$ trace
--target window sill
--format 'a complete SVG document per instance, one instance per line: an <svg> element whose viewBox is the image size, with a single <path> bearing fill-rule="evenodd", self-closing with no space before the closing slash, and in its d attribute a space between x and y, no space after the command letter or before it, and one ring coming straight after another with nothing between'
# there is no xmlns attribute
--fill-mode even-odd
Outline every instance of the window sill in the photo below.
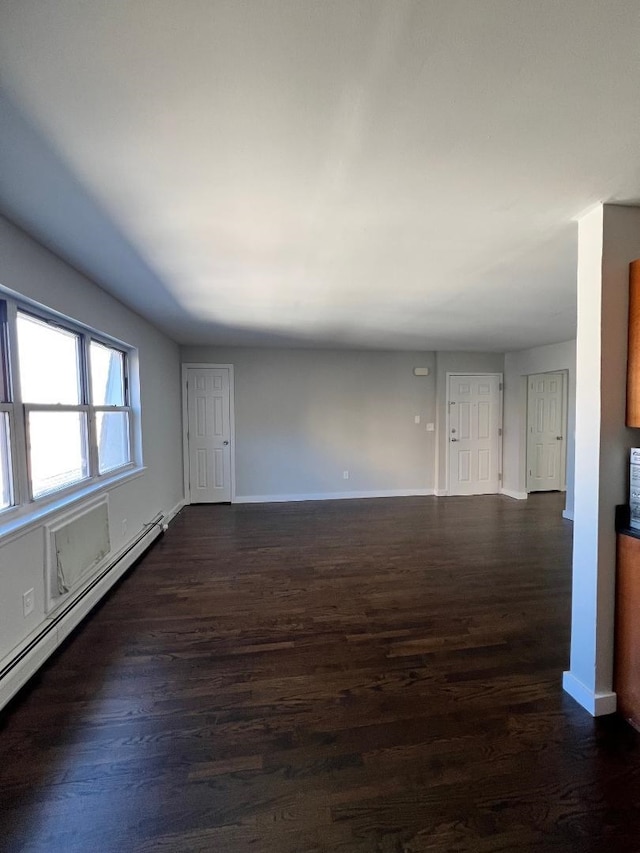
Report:
<svg viewBox="0 0 640 853"><path fill-rule="evenodd" d="M10 518L0 520L0 547L26 534L40 526L48 519L61 511L98 494L109 491L143 475L147 468L141 465L91 483L74 491L49 500L44 504L39 506L31 505L27 507L21 507L22 512Z"/></svg>

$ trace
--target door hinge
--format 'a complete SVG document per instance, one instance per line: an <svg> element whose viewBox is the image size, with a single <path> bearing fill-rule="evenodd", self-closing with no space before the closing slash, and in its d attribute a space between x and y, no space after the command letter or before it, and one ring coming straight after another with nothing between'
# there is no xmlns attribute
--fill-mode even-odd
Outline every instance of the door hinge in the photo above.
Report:
<svg viewBox="0 0 640 853"><path fill-rule="evenodd" d="M499 473L498 478L499 482L502 482L503 475L501 474L503 473Z"/></svg>
<svg viewBox="0 0 640 853"><path fill-rule="evenodd" d="M499 427L498 432L499 437L502 437L503 432L501 427L500 429Z"/></svg>
<svg viewBox="0 0 640 853"><path fill-rule="evenodd" d="M504 388L504 383L500 382L499 385L499 389L501 392Z"/></svg>

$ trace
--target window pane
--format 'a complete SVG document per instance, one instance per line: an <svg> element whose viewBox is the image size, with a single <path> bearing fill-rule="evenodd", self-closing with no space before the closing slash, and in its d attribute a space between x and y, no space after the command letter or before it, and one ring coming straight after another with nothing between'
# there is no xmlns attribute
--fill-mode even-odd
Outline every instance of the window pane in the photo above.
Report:
<svg viewBox="0 0 640 853"><path fill-rule="evenodd" d="M5 412L0 414L0 509L5 509L13 504L13 495L10 446L9 414Z"/></svg>
<svg viewBox="0 0 640 853"><path fill-rule="evenodd" d="M94 406L126 406L124 387L124 353L91 340L90 347L92 402Z"/></svg>
<svg viewBox="0 0 640 853"><path fill-rule="evenodd" d="M79 336L69 331L48 324L27 314L18 311L17 322L19 366L20 379L23 402L29 403L77 405L81 403L80 395L79 364Z"/></svg>
<svg viewBox="0 0 640 853"><path fill-rule="evenodd" d="M28 413L28 431L31 473L32 496L36 498L84 479L88 476L86 414L82 412L65 412L33 411Z"/></svg>
<svg viewBox="0 0 640 853"><path fill-rule="evenodd" d="M96 423L98 442L99 473L104 473L127 464L130 460L129 429L129 416L127 412L106 412L102 411L96 413Z"/></svg>

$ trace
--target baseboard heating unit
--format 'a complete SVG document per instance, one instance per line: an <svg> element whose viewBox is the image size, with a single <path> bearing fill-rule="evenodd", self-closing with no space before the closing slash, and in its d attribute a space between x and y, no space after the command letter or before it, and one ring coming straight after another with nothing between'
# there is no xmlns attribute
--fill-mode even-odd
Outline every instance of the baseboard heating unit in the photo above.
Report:
<svg viewBox="0 0 640 853"><path fill-rule="evenodd" d="M101 499L72 514L64 516L45 528L46 544L45 571L46 619L37 631L14 650L13 657L0 668L0 709L8 702L99 601L108 590L136 561L166 528L166 516L159 512L123 549L111 555L107 500Z"/></svg>

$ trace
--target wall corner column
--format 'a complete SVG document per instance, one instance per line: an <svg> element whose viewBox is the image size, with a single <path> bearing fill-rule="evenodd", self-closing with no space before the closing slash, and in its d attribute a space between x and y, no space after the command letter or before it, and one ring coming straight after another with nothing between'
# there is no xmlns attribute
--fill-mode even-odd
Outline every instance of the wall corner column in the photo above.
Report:
<svg viewBox="0 0 640 853"><path fill-rule="evenodd" d="M570 670L564 673L563 684L565 690L594 716L614 712L617 698L613 690L614 607L615 593L615 505L626 501L628 450L640 437L625 427L628 292L629 263L640 255L640 208L617 205L600 205L580 219L578 233L575 478L575 499L571 646Z"/></svg>

